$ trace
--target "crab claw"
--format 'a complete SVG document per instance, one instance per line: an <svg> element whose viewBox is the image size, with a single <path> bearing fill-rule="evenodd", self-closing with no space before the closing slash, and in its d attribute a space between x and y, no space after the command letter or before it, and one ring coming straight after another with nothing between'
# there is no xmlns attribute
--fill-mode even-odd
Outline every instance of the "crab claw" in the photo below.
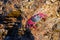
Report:
<svg viewBox="0 0 60 40"><path fill-rule="evenodd" d="M39 12L40 17L44 19L47 17L47 14L46 14Z"/></svg>

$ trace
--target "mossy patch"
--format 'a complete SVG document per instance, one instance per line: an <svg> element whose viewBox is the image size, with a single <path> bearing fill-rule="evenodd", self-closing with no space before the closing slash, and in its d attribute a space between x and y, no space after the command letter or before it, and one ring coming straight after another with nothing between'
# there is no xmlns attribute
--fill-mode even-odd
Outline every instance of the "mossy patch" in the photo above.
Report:
<svg viewBox="0 0 60 40"><path fill-rule="evenodd" d="M21 14L20 11L12 11L12 12L7 15L7 16L12 17L17 17Z"/></svg>

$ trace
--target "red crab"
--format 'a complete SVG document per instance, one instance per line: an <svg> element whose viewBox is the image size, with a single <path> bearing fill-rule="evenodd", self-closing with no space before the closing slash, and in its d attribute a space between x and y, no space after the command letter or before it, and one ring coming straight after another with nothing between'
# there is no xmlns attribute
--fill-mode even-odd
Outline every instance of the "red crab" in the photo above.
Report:
<svg viewBox="0 0 60 40"><path fill-rule="evenodd" d="M34 25L42 19L44 19L48 16L46 14L39 12L39 13L33 16L29 19L28 20L26 26L28 28L32 27L35 28L37 27Z"/></svg>

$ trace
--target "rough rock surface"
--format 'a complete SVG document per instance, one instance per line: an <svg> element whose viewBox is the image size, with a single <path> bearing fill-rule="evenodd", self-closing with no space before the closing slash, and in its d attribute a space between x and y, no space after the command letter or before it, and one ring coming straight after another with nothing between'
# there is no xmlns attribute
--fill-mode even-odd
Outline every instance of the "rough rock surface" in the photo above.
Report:
<svg viewBox="0 0 60 40"><path fill-rule="evenodd" d="M47 13L47 17L45 21L43 19L36 24L37 26L37 28L36 29L32 28L29 29L31 29L31 33L32 33L35 39L36 40L60 40L60 0L0 0L0 24L1 24L0 28L1 30L3 28L4 31L4 27L6 26L12 28L14 24L15 25L17 26L19 24L15 24L15 22L19 22L17 23L22 22L23 26L25 27L27 21L31 16L40 11L41 12L45 13L46 15ZM19 19L15 17L17 16L20 17L17 15L21 15L23 18L23 20L21 21L17 20ZM14 17L10 17L9 19L9 17L5 18L5 16L8 16L11 15L13 16L14 15ZM6 29L4 33L6 34L4 36L6 35L8 30L6 32ZM5 26L3 27L1 27L3 24ZM20 34L25 34L20 32L19 34L22 33ZM16 14L18 13L19 13L21 14ZM17 11L19 12L14 12ZM0 40L2 40L1 38ZM11 13L11 14L10 15L10 13ZM3 22L2 23L2 21L3 21ZM23 28L23 27L22 26L22 28ZM0 37L1 37L1 36L0 35ZM3 38L4 38L5 37L3 37ZM15 13L15 14L14 14L14 13Z"/></svg>

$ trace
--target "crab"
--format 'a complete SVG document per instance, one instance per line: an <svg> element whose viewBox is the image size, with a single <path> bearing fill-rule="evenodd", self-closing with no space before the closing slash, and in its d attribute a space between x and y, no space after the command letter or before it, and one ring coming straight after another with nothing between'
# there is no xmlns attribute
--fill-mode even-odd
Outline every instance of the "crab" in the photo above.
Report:
<svg viewBox="0 0 60 40"><path fill-rule="evenodd" d="M36 28L35 24L41 20L42 19L44 19L48 16L45 14L40 12L34 15L29 19L28 19L26 24L26 28L32 28L30 27Z"/></svg>

